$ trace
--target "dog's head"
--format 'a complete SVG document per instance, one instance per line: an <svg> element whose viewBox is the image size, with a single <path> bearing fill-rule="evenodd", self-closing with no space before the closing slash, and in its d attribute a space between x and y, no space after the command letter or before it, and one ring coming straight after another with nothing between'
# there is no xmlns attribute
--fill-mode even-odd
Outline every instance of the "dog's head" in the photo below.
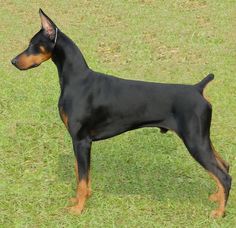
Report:
<svg viewBox="0 0 236 228"><path fill-rule="evenodd" d="M51 19L40 9L39 8L39 13L41 21L42 26L39 32L36 33L32 38L29 43L28 48L11 60L12 64L16 67L21 70L27 70L38 66L43 62L51 58L52 54L52 52L56 44L57 40L58 29L57 27Z"/></svg>

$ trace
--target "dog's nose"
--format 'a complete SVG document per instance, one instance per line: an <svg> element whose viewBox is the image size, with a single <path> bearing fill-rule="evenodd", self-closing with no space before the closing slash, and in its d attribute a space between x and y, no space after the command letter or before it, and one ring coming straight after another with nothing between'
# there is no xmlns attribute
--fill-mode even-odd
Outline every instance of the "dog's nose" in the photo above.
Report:
<svg viewBox="0 0 236 228"><path fill-rule="evenodd" d="M16 65L17 61L16 57L15 59L14 57L11 61L12 64L15 65Z"/></svg>

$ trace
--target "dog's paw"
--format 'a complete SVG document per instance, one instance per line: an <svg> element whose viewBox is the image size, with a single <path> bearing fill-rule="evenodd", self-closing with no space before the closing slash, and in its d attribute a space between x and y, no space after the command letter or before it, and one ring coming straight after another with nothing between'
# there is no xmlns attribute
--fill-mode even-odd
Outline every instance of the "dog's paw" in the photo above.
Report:
<svg viewBox="0 0 236 228"><path fill-rule="evenodd" d="M92 195L92 191L89 187L87 190L87 197L90 197Z"/></svg>
<svg viewBox="0 0 236 228"><path fill-rule="evenodd" d="M79 199L77 197L73 197L69 199L69 202L73 204L74 204L78 203Z"/></svg>
<svg viewBox="0 0 236 228"><path fill-rule="evenodd" d="M69 207L67 208L70 213L74 215L80 215L82 212L83 210L84 209L77 205L75 206Z"/></svg>
<svg viewBox="0 0 236 228"><path fill-rule="evenodd" d="M224 216L224 211L219 209L215 209L217 210L213 210L210 215L211 218L220 218Z"/></svg>

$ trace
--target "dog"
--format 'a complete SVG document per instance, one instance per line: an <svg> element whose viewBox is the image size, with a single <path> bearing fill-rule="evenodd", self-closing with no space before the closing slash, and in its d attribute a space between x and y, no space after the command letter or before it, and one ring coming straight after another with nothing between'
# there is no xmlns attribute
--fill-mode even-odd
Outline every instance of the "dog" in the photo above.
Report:
<svg viewBox="0 0 236 228"><path fill-rule="evenodd" d="M231 186L231 178L229 174L229 166L214 149L210 139L210 131L212 112L212 105L203 97L203 91L206 85L214 78L214 74L209 74L201 81L194 85L172 84L156 83L123 79L97 72L90 69L77 45L59 29L56 25L40 8L39 13L42 27L32 38L27 49L11 60L12 64L20 70L27 70L38 66L46 60L52 59L58 71L61 93L59 98L58 107L60 116L71 137L76 161L75 166L77 181L77 188L76 197L71 200L76 204L70 208L71 213L79 214L83 211L86 200L91 194L90 167L90 155L92 142L109 138L130 130L145 127L158 127L163 134L170 130L174 131L182 140L191 155L212 177L217 183L218 191L212 194L209 199L218 203L219 207L211 212L212 217L222 217L225 213L225 209Z"/></svg>

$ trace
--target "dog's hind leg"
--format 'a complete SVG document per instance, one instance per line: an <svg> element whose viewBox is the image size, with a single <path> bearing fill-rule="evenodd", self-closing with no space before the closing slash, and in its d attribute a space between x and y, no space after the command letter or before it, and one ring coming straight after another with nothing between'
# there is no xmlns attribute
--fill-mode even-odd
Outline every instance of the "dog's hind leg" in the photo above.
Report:
<svg viewBox="0 0 236 228"><path fill-rule="evenodd" d="M229 173L229 164L224 160L223 160L219 154L215 149L212 143L211 142L211 147L218 162L222 167L224 169L225 169L226 172Z"/></svg>
<svg viewBox="0 0 236 228"><path fill-rule="evenodd" d="M225 209L226 204L228 199L229 193L231 186L231 178L227 172L225 170L219 163L215 157L214 153L212 149L209 144L198 139L192 141L188 139L185 139L185 142L186 146L193 157L206 169L216 182L218 187L218 192L214 194L211 196L212 200L217 201L219 205L219 207L211 213L212 218L213 217L221 217L224 215Z"/></svg>
<svg viewBox="0 0 236 228"><path fill-rule="evenodd" d="M227 172L224 166L215 155L211 145L209 134L210 121L210 117L211 113L207 112L202 112L201 115L195 115L190 118L190 121L181 121L182 125L179 136L181 137L187 148L190 153L194 158L197 161L206 169L216 182L218 187L218 192L215 196L218 203L219 207L211 213L211 217L222 217L225 211L225 207L228 199L229 193L231 186L231 177Z"/></svg>
<svg viewBox="0 0 236 228"><path fill-rule="evenodd" d="M216 152L214 147L212 143L211 142L211 147L216 159L218 164L225 172L229 173L229 164L221 158L219 154ZM215 202L213 201L217 202L219 200L220 196L220 190L218 186L218 190L214 193L209 196L209 200Z"/></svg>

